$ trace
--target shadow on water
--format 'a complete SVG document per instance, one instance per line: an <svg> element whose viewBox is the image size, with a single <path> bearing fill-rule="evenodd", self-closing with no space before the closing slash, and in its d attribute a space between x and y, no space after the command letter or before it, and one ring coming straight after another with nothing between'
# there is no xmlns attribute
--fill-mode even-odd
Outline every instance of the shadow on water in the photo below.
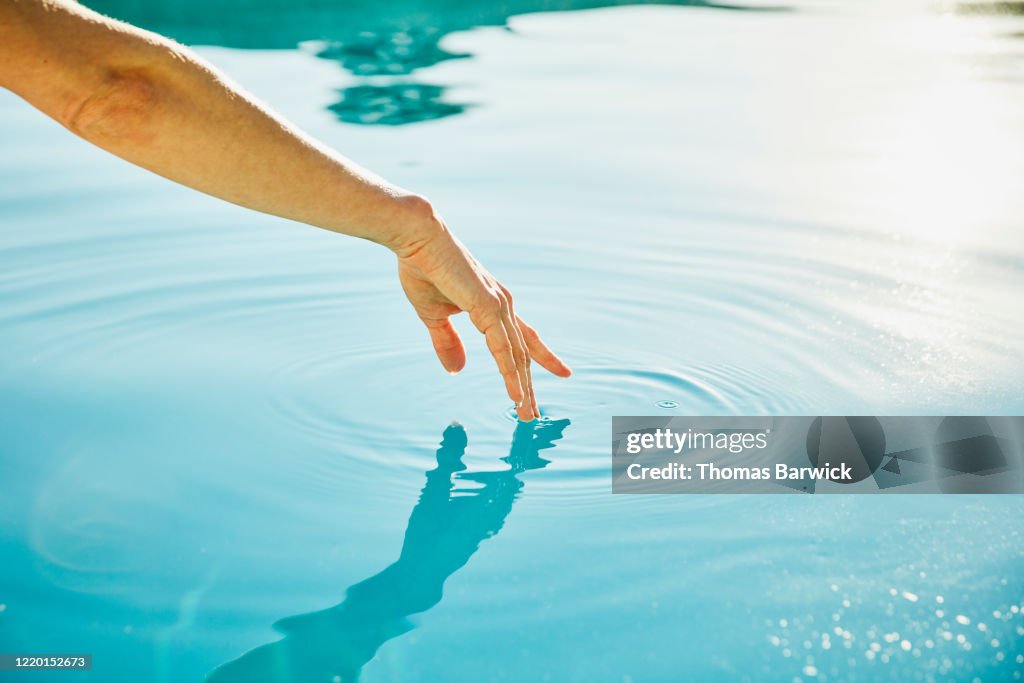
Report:
<svg viewBox="0 0 1024 683"><path fill-rule="evenodd" d="M568 11L630 5L664 5L702 7L712 9L773 11L787 8L700 0L511 0L495 3L454 0L397 0L390 2L365 0L83 0L93 9L194 45L215 45L244 49L296 49L301 43L313 41L324 43L317 56L337 62L353 75L363 78L387 78L389 83L369 82L337 90L341 100L330 107L342 122L368 125L397 125L447 117L465 111L469 104L448 102L444 87L412 79L412 73L447 60L467 58L469 54L451 52L441 47L441 40L449 34L482 26L506 26L510 17L527 13Z"/></svg>
<svg viewBox="0 0 1024 683"><path fill-rule="evenodd" d="M468 440L463 427L454 424L446 429L436 455L437 466L426 473L426 483L408 522L400 557L381 572L348 588L344 601L326 610L284 618L275 625L286 637L257 648L215 669L207 679L207 683L238 683L328 681L356 681L363 666L372 659L382 644L414 628L407 617L430 609L441 601L445 580L469 561L481 542L499 533L523 485L519 473L543 468L550 462L539 455L541 450L553 447L570 420L548 420L536 423L519 423L515 430L509 455L501 459L509 465L505 470L467 473L462 460Z"/></svg>

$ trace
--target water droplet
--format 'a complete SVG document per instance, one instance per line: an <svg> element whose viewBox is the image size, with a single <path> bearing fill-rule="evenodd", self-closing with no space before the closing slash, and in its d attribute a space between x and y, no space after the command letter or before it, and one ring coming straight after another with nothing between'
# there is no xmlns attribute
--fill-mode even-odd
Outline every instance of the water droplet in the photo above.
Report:
<svg viewBox="0 0 1024 683"><path fill-rule="evenodd" d="M661 400L656 403L657 407L665 409L673 409L679 407L679 403L675 401L671 400Z"/></svg>

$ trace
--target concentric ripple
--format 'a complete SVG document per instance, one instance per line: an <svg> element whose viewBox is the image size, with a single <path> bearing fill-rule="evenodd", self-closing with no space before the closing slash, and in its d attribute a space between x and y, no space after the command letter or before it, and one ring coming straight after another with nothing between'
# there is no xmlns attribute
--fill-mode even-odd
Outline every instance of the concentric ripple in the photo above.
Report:
<svg viewBox="0 0 1024 683"><path fill-rule="evenodd" d="M269 625L287 614L326 614L347 590L401 557L406 534L421 535L427 572L446 567L443 603L410 619L422 629L384 644L362 677L369 681L560 680L723 680L748 671L754 679L907 681L913 678L1007 680L1021 672L1021 502L1010 496L610 496L610 420L613 415L1019 413L1023 408L1022 242L1020 25L1016 19L908 16L893 3L835 3L777 15L649 5L526 15L445 36L444 49L474 58L419 65L426 96L458 92L477 105L463 114L409 126L348 126L330 111L340 89L356 86L336 64L396 54L347 48L315 58L309 50L200 48L204 55L312 135L383 176L431 197L460 238L515 293L517 309L576 371L568 381L535 371L540 411L563 431L520 475L501 476L517 425L494 364L477 334L461 321L470 362L455 378L444 373L394 278L394 259L378 246L260 216L167 183L61 132L13 94L0 91L0 430L2 445L0 632L45 636L95 653L105 682L202 680L213 666L269 641ZM449 498L468 525L421 524L424 480L440 484L425 505L446 501L438 444L452 420L464 425L468 446L445 461L460 498L488 478L504 485L504 508L483 527L479 507ZM217 29L190 43L214 43L235 20L197 2L188 19ZM407 7L335 2L350 27ZM276 47L323 34L323 12L298 9L284 22L309 32ZM278 5L244 15L282 31ZM346 650L324 618L324 654ZM464 27L480 23L479 9L465 2Z"/></svg>
<svg viewBox="0 0 1024 683"><path fill-rule="evenodd" d="M366 477L366 484L386 489L387 472L394 468L421 469L434 449L441 429L454 419L467 427L471 455L480 454L479 467L494 468L495 457L506 454L516 416L514 407L509 404L492 361L486 355L473 353L470 366L454 379L440 372L429 382L412 382L425 363L436 363L422 339L404 343L345 348L302 359L279 368L268 383L266 394L274 420L282 421L279 431L297 434L332 457L325 457L308 476L329 479ZM537 367L534 376L543 419L570 419L571 425L551 452L552 465L533 488L558 496L570 494L591 496L606 491L610 484L607 473L610 444L603 439L611 415L639 415L670 411L678 415L779 414L808 410L810 402L785 388L783 380L731 366L694 367L679 371L623 367L613 359L588 349L570 347L564 355L575 371L571 380L552 379Z"/></svg>

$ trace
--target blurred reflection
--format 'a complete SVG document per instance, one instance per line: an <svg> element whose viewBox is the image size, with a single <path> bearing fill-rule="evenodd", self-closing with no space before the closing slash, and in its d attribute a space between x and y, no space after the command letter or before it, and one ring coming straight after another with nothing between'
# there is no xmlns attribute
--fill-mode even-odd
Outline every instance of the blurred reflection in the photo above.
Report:
<svg viewBox="0 0 1024 683"><path fill-rule="evenodd" d="M212 45L248 49L296 49L302 42L314 41L326 44L317 56L337 62L358 77L391 77L391 83L368 82L340 90L341 101L329 108L344 122L360 124L396 125L446 117L464 111L469 105L445 101L443 88L408 80L411 73L446 60L472 56L443 50L440 43L447 34L480 26L505 26L511 16L535 12L566 11L641 4L692 6L734 10L778 8L713 2L708 0L512 0L500 3L473 3L456 0L397 0L385 3L362 0L84 0L83 4L104 13L175 38L190 45ZM420 93L414 100L407 97L410 92Z"/></svg>
<svg viewBox="0 0 1024 683"><path fill-rule="evenodd" d="M499 533L523 484L517 475L528 470L544 468L549 462L538 454L559 439L570 420L545 421L517 424L505 470L467 473L462 461L468 439L463 428L455 424L446 429L436 456L438 466L426 473L426 484L408 522L400 557L383 571L349 588L343 602L326 610L285 618L275 625L286 637L255 649L216 669L207 679L209 683L235 683L331 681L356 681L362 668L387 641L414 628L407 616L428 610L441 600L445 580L468 561L482 541ZM458 482L471 482L471 487L460 487Z"/></svg>
<svg viewBox="0 0 1024 683"><path fill-rule="evenodd" d="M344 99L328 107L341 121L359 124L398 125L444 117L464 111L469 106L442 101L445 90L442 86L409 83L382 86L364 85L347 88L340 92Z"/></svg>
<svg viewBox="0 0 1024 683"><path fill-rule="evenodd" d="M1017 15L1024 14L1024 0L965 0L956 3L956 8L957 12L965 14L997 14Z"/></svg>

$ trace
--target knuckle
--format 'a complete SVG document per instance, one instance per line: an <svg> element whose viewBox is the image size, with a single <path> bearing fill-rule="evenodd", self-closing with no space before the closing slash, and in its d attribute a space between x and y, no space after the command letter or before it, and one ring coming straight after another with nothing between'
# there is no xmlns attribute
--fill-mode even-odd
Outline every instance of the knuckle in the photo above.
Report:
<svg viewBox="0 0 1024 683"><path fill-rule="evenodd" d="M511 303L509 299L499 290L495 294L499 307L499 312L503 315L507 314L511 308Z"/></svg>
<svg viewBox="0 0 1024 683"><path fill-rule="evenodd" d="M488 348L498 361L501 362L506 358L511 355L510 343L500 335L487 333L486 336L486 343Z"/></svg>
<svg viewBox="0 0 1024 683"><path fill-rule="evenodd" d="M470 312L470 317L472 321L481 331L485 331L499 320L503 311L501 302L497 296L488 294L481 298L478 304L474 306Z"/></svg>
<svg viewBox="0 0 1024 683"><path fill-rule="evenodd" d="M488 294L485 300L484 308L487 313L492 316L500 315L504 311L505 303L502 297L497 292L493 292Z"/></svg>
<svg viewBox="0 0 1024 683"><path fill-rule="evenodd" d="M496 284L502 294L510 307L513 305L514 299L512 294L510 290L499 282Z"/></svg>

